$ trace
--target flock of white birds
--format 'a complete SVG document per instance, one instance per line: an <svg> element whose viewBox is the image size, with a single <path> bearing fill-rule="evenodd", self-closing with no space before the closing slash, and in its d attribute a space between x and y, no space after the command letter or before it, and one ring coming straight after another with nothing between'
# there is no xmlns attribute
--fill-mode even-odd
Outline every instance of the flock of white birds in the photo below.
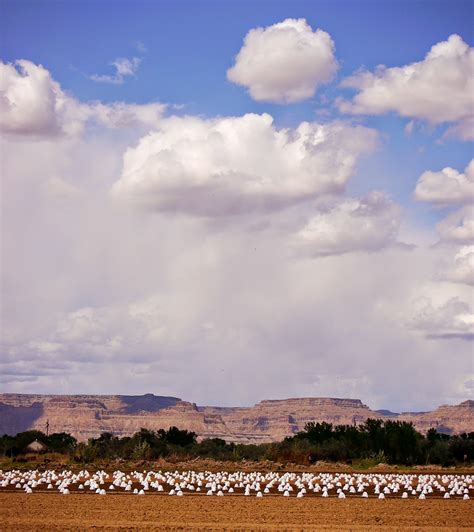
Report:
<svg viewBox="0 0 474 532"><path fill-rule="evenodd" d="M127 493L142 496L146 494L159 494L173 496L193 495L222 496L241 495L250 497L281 496L299 498L313 496L340 498L355 497L384 499L398 497L404 499L453 498L469 500L474 488L474 475L450 474L387 474L369 473L365 474L345 473L306 473L214 472L181 471L167 472L157 471L129 472L115 471L111 473L102 470L92 473L86 470L82 470L76 473L69 470L58 471L52 470L40 471L0 470L0 486L1 490L19 491L29 494L36 492L55 492L65 495L72 493L94 493L100 495Z"/></svg>

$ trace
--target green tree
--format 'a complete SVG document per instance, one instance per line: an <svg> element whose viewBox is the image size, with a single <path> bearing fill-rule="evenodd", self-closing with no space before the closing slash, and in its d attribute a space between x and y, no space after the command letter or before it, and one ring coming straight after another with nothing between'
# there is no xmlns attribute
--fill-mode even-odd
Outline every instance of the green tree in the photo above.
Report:
<svg viewBox="0 0 474 532"><path fill-rule="evenodd" d="M333 425L329 423L324 422L318 423L311 422L306 424L304 428L304 432L298 434L301 438L308 439L312 443L321 443L330 439L333 435Z"/></svg>
<svg viewBox="0 0 474 532"><path fill-rule="evenodd" d="M197 435L193 432L185 430L181 430L174 426L167 430L161 429L157 431L158 437L163 441L168 444L184 447L191 445L196 443L196 439Z"/></svg>

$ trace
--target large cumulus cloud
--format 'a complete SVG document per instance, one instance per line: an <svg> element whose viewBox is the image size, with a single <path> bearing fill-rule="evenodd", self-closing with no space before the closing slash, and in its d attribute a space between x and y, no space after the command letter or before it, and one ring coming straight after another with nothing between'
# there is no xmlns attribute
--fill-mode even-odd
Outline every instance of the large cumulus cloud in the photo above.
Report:
<svg viewBox="0 0 474 532"><path fill-rule="evenodd" d="M470 368L468 343L457 337L430 341L405 324L416 289L437 272L433 256L442 255L442 250L418 248L408 252L396 246L386 246L374 253L349 253L327 256L322 260L288 253L289 230L248 230L243 224L208 224L195 217L178 217L123 208L109 196L107 184L113 183L121 164L117 144L93 140L64 157L64 150L48 142L47 163L39 177L34 170L40 166L46 145L10 143L4 171L8 178L8 196L3 198L3 221L10 229L3 242L2 346L0 364L4 391L59 393L154 393L180 396L204 404L246 404L270 397L348 395L361 398L372 406L398 409L435 407L439 402L458 402L467 396L462 384ZM80 187L83 193L65 198L41 193L41 182L60 170L60 175ZM360 206L368 200L355 200L363 220L385 222L376 208ZM446 298L462 296L462 285L449 283ZM270 215L286 222L301 206ZM446 354L446 342L452 342L457 355L455 364ZM419 375L429 365L431 378L420 382ZM382 197L377 205L390 209L390 202Z"/></svg>
<svg viewBox="0 0 474 532"><path fill-rule="evenodd" d="M235 58L235 65L227 71L227 76L230 81L248 88L250 95L254 100L281 103L291 103L310 98L314 95L318 86L328 82L333 78L338 66L334 53L334 43L329 34L319 29L314 32L305 19L287 19L279 23L263 28L256 28L249 31L245 38L243 46Z"/></svg>
<svg viewBox="0 0 474 532"><path fill-rule="evenodd" d="M148 208L161 211L176 211L200 215L219 216L254 211L266 211L276 209L328 193L340 193L353 173L359 156L373 149L377 136L376 131L360 126L353 126L340 122L321 124L304 122L294 129L277 129L270 115L247 114L241 117L229 117L205 120L197 117L169 118L159 123L157 130L142 138L136 147L129 148L125 154L121 179L113 186L116 196L130 200Z"/></svg>
<svg viewBox="0 0 474 532"><path fill-rule="evenodd" d="M452 132L464 139L474 139L473 123L474 107L472 96L474 92L474 49L464 42L460 36L453 34L448 39L434 45L423 60L399 67L388 67L381 65L373 72L363 70L344 80L343 86L358 90L357 94L350 101L340 100L338 104L341 111L354 114L380 115L393 111L405 117L422 120L431 124L452 123Z"/></svg>

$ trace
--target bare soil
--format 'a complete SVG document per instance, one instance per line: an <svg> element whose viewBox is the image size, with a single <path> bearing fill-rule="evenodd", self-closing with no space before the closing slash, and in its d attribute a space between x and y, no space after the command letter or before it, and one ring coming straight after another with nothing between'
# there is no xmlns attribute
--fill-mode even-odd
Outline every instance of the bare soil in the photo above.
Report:
<svg viewBox="0 0 474 532"><path fill-rule="evenodd" d="M74 462L66 455L48 453L43 455L26 455L15 461L6 457L0 457L0 469L7 470L14 469L25 470L36 469L41 470L66 468L72 471L76 472L86 468L93 470L104 469L108 471L118 469L122 471L147 470L156 470L169 471L180 470L213 471L211 472L224 471L233 472L237 471L252 472L256 471L265 472L273 471L286 472L309 472L316 473L320 472L355 473L400 473L423 474L474 474L474 468L472 464L443 467L436 465L428 465L407 467L402 465L376 464L365 461L360 461L350 465L345 463L320 461L311 465L307 464L281 463L269 461L252 461L248 460L236 461L222 461L213 459L197 458L186 460L169 457L150 461L140 460L105 460L87 464Z"/></svg>
<svg viewBox="0 0 474 532"><path fill-rule="evenodd" d="M210 530L353 530L358 531L375 529L402 530L449 530L474 529L474 501L454 499L411 500L391 499L341 499L267 497L260 499L236 496L232 497L208 497L200 495L177 497L147 495L142 497L125 494L101 496L85 493L63 496L56 493L34 493L30 495L14 492L0 493L0 531L115 530Z"/></svg>

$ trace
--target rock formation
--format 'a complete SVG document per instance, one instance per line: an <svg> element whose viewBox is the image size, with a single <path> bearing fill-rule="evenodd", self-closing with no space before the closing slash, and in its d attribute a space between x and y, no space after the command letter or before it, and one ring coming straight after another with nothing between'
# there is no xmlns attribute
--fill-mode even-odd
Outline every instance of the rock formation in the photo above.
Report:
<svg viewBox="0 0 474 532"><path fill-rule="evenodd" d="M141 428L156 430L173 426L196 432L200 438L218 437L230 442L255 443L278 441L303 429L306 423L325 421L334 424L360 424L368 418L395 419L413 422L418 431L425 432L432 427L449 434L474 431L474 401L466 401L456 406L442 406L431 412L398 414L386 411L373 411L357 399L309 398L278 400L265 400L252 407L199 407L195 404L173 397L156 396L152 394L137 396L111 395L54 395L0 394L0 434L11 434L32 429L45 431L47 421L51 432L68 432L81 441L98 436L103 432L111 432L119 436L131 435Z"/></svg>

